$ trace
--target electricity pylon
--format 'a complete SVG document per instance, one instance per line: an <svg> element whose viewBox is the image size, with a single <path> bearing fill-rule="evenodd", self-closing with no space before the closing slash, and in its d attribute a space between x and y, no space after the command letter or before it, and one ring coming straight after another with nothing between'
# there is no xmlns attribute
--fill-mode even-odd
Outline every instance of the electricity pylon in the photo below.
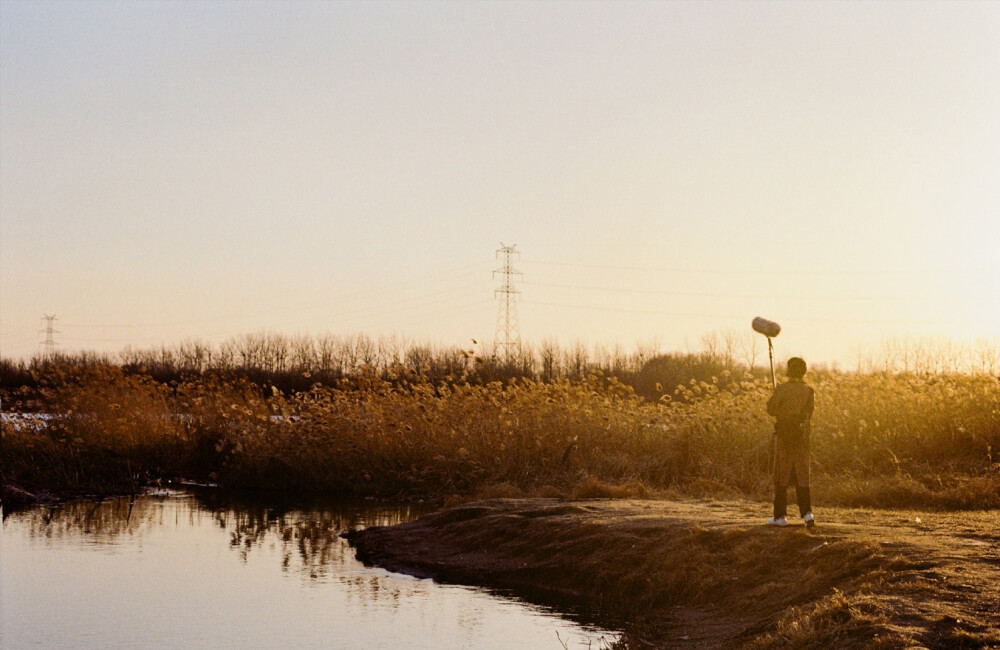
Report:
<svg viewBox="0 0 1000 650"><path fill-rule="evenodd" d="M520 344L516 296L521 292L514 287L512 282L513 276L522 274L513 267L513 257L520 254L516 249L516 245L506 246L501 241L501 248L497 249L496 254L498 259L502 253L504 262L501 268L494 270L494 278L501 273L501 286L495 290L495 297L500 298L495 339L495 354L503 359L508 364L519 350Z"/></svg>
<svg viewBox="0 0 1000 650"><path fill-rule="evenodd" d="M39 330L39 333L45 333L45 338L41 345L42 345L44 358L48 359L52 357L57 344L54 339L54 334L61 333L54 329L54 321L57 320L56 315L44 315L42 319L46 321L46 325L44 330Z"/></svg>

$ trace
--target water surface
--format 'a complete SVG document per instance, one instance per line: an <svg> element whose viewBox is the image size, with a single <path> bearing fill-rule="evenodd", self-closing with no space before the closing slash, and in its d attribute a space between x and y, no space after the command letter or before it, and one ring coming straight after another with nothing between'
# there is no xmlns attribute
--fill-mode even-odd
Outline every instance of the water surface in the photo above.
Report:
<svg viewBox="0 0 1000 650"><path fill-rule="evenodd" d="M420 507L359 502L285 505L251 503L216 491L188 490L164 492L130 500L81 501L11 514L4 519L0 541L0 645L4 648L54 647L105 648L259 648L292 647L359 648L523 648L602 647L618 635L574 622L552 611L510 597L468 587L443 585L361 565L339 534L351 528L398 523L418 517Z"/></svg>

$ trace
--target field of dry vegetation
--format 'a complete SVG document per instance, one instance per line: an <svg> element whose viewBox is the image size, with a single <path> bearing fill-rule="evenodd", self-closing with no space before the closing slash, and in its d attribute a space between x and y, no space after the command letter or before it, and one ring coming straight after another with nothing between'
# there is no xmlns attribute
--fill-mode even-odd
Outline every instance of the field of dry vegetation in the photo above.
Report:
<svg viewBox="0 0 1000 650"><path fill-rule="evenodd" d="M581 366L576 373L501 372L458 354L447 364L403 360L374 367L367 364L316 380L308 369L297 373L300 381L313 383L299 391L246 373L189 371L167 381L123 364L100 362L40 365L30 371L31 388L7 393L4 410L45 412L53 416L44 421L9 415L3 423L3 470L8 500L16 493L95 493L133 490L152 482L184 478L243 488L314 491L459 501L478 496L707 496L767 500L770 494L771 422L764 411L771 380L737 365L699 357L663 356L620 369ZM812 433L815 502L821 505L969 509L1000 508L1000 380L987 373L820 372L807 375L817 394Z"/></svg>

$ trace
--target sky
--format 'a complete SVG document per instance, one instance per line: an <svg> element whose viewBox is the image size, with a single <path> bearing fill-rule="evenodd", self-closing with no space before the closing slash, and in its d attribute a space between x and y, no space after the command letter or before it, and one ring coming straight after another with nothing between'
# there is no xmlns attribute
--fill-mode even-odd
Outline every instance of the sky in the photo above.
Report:
<svg viewBox="0 0 1000 650"><path fill-rule="evenodd" d="M841 364L888 341L934 337L965 341L1000 337L1000 2L721 2L58 2L1 0L0 5L0 355L23 358L39 352L45 315L55 315L57 349L113 351L260 332L388 336L444 346L494 341L498 321L499 247L516 245L517 326L522 341L693 350L710 331L746 334L755 315L781 323L775 354Z"/></svg>

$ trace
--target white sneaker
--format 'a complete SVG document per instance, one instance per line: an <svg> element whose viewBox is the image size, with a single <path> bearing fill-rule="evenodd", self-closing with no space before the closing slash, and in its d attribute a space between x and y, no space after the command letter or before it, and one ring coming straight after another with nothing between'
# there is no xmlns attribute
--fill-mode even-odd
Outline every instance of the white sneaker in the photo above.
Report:
<svg viewBox="0 0 1000 650"><path fill-rule="evenodd" d="M807 512L803 518L804 522L804 527L811 528L815 526L814 516L811 512Z"/></svg>
<svg viewBox="0 0 1000 650"><path fill-rule="evenodd" d="M777 526L782 527L787 526L787 521L785 517L776 518L772 517L767 520L767 525L773 526Z"/></svg>

